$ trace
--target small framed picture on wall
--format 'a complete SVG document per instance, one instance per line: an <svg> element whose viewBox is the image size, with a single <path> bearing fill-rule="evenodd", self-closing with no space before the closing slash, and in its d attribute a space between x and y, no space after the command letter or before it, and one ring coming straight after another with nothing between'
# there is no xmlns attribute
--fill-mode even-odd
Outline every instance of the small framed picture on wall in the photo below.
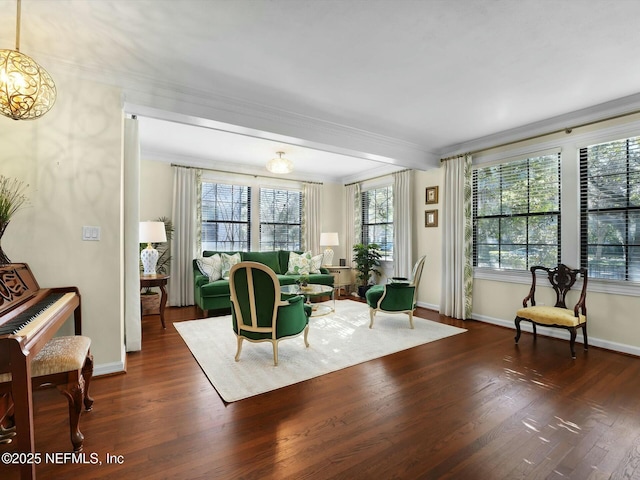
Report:
<svg viewBox="0 0 640 480"><path fill-rule="evenodd" d="M437 204L438 202L438 186L434 186L432 187L427 187L426 190L426 199L425 203L428 204Z"/></svg>
<svg viewBox="0 0 640 480"><path fill-rule="evenodd" d="M438 211L437 209L435 210L426 210L425 213L425 227L437 227L438 225Z"/></svg>

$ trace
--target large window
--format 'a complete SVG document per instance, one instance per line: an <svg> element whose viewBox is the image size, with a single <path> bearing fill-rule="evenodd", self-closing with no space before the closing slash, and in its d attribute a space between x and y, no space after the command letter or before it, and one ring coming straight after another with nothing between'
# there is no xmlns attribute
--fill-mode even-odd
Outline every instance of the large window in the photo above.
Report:
<svg viewBox="0 0 640 480"><path fill-rule="evenodd" d="M374 243L380 246L382 260L393 260L393 188L391 185L385 187L364 191L362 194L362 243L367 244Z"/></svg>
<svg viewBox="0 0 640 480"><path fill-rule="evenodd" d="M250 251L251 188L247 186L209 183L202 182L202 249L217 251Z"/></svg>
<svg viewBox="0 0 640 480"><path fill-rule="evenodd" d="M473 256L474 266L501 269L525 270L534 265L555 266L560 260L561 219L560 212L561 191L560 184L560 153L546 155L499 164L476 168L473 173Z"/></svg>
<svg viewBox="0 0 640 480"><path fill-rule="evenodd" d="M581 220L581 265L588 269L590 277L613 280L640 281L640 136L586 147L580 150Z"/></svg>
<svg viewBox="0 0 640 480"><path fill-rule="evenodd" d="M295 251L301 250L301 242L302 196L300 191L266 188L260 188L260 251L286 250Z"/></svg>

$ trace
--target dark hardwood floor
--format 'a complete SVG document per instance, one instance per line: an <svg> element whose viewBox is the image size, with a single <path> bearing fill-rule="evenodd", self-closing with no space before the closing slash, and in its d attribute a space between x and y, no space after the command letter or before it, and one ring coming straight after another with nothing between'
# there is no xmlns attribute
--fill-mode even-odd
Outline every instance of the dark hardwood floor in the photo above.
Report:
<svg viewBox="0 0 640 480"><path fill-rule="evenodd" d="M418 309L418 316L466 328L470 331L262 395L225 405L212 387L173 326L173 322L197 317L195 308L167 309L167 329L162 331L158 316L143 317L143 351L128 355L127 374L95 378L90 388L95 401L93 412L83 414L80 427L85 435L86 460L99 459L103 465L43 463L36 468L41 479L374 479L516 479L640 479L640 359L592 347L587 353L578 348L576 361L570 358L568 342L539 336L536 344L526 332L517 347L513 342L514 331L474 321L463 322L439 316L433 311ZM53 389L35 394L36 443L38 452L69 452L66 400ZM0 465L0 479L17 478L17 469ZM107 464L107 453L117 458L122 462ZM12 448L0 446L0 453Z"/></svg>

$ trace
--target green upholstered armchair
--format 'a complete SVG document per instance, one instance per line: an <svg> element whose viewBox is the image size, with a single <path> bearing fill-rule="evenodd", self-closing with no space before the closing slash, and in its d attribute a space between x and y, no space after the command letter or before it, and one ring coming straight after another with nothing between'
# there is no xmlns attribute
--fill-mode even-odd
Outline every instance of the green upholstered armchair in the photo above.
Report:
<svg viewBox="0 0 640 480"><path fill-rule="evenodd" d="M304 342L308 348L308 320L311 313L311 307L304 305L304 298L300 296L293 297L286 300L281 300L281 288L275 272L269 267L260 263L247 261L238 263L231 268L229 280L233 328L237 338L237 352L234 360L239 361L243 339L253 342L270 341L273 347L274 365L278 365L278 342L283 339L295 337L304 332Z"/></svg>
<svg viewBox="0 0 640 480"><path fill-rule="evenodd" d="M396 279L392 282L384 285L376 285L370 288L366 294L366 299L369 306L370 318L370 328L373 328L374 317L377 311L381 311L389 313L405 313L409 315L410 328L414 329L413 320L413 313L416 303L419 284L426 256L421 256L414 266L411 279Z"/></svg>

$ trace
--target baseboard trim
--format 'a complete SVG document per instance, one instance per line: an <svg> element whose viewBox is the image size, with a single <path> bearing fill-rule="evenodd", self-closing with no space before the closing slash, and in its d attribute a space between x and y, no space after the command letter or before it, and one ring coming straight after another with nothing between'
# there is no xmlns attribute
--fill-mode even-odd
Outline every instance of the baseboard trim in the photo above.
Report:
<svg viewBox="0 0 640 480"><path fill-rule="evenodd" d="M110 375L120 373L126 373L126 370L124 362L110 362L112 363L100 364L94 366L93 377L96 377L104 375Z"/></svg>
<svg viewBox="0 0 640 480"><path fill-rule="evenodd" d="M589 335L589 345L617 352L640 357L640 347L608 341ZM514 320L505 320L483 315L472 313L472 320L479 321L515 330ZM557 328L537 326L537 334L553 338L556 338L568 341L568 333L566 330ZM439 312L439 305L435 305L422 302L417 302L418 306ZM532 323L525 321L521 323L521 331L533 333ZM579 331L576 339L576 343L584 343L580 331Z"/></svg>
<svg viewBox="0 0 640 480"><path fill-rule="evenodd" d="M589 335L589 345L605 349L640 357L640 347L608 341ZM515 330L514 320L504 320L482 315L472 314L473 321L475 320ZM564 329L540 326L537 326L537 334L540 335L560 339L568 341L568 332ZM521 323L521 331L533 333L532 323L525 321ZM579 331L576 339L576 343L583 343L581 331Z"/></svg>

